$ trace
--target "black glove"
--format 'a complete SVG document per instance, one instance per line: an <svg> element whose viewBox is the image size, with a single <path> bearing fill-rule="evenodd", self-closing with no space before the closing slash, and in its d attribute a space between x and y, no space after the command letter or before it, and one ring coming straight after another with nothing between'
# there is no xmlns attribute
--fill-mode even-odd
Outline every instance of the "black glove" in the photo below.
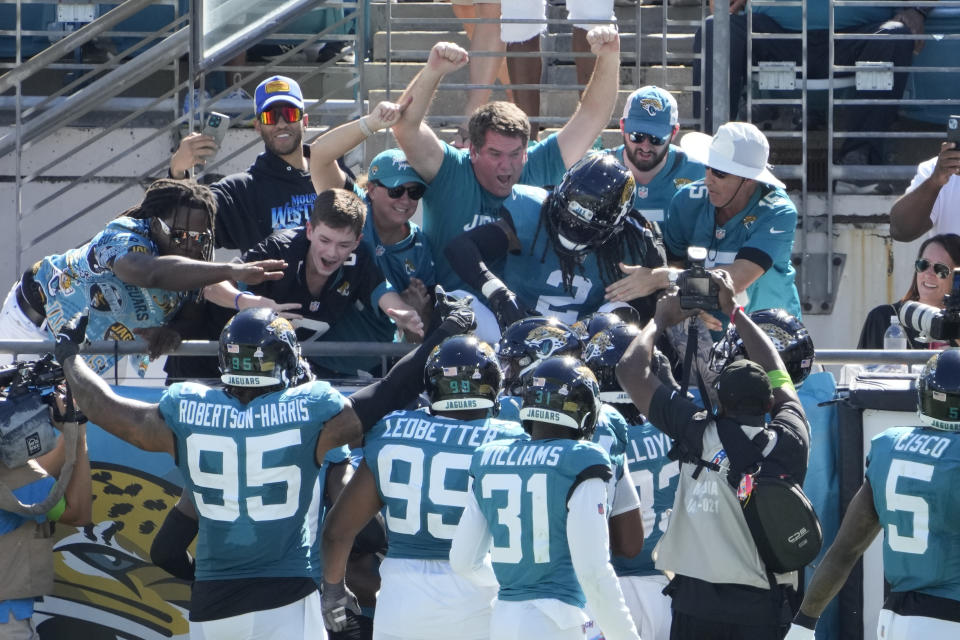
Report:
<svg viewBox="0 0 960 640"><path fill-rule="evenodd" d="M438 319L437 323L432 326L437 326L441 323L449 321L455 325L456 332L450 335L469 332L476 328L475 314L470 305L474 298L469 295L459 298L445 292L441 285L436 285L435 290L436 303L434 309L435 314Z"/></svg>
<svg viewBox="0 0 960 640"><path fill-rule="evenodd" d="M521 311L517 303L515 294L507 288L502 288L492 292L488 298L489 305L496 317L500 326L501 330L504 330L516 321L527 317L527 314Z"/></svg>
<svg viewBox="0 0 960 640"><path fill-rule="evenodd" d="M329 631L338 632L343 630L347 623L346 608L358 616L361 612L361 608L354 594L346 587L345 582L331 583L324 581L321 594L321 608L325 626Z"/></svg>
<svg viewBox="0 0 960 640"><path fill-rule="evenodd" d="M56 360L62 365L68 357L75 356L79 351L80 347L86 340L85 334L88 321L87 308L73 316L58 332L54 349L54 355Z"/></svg>

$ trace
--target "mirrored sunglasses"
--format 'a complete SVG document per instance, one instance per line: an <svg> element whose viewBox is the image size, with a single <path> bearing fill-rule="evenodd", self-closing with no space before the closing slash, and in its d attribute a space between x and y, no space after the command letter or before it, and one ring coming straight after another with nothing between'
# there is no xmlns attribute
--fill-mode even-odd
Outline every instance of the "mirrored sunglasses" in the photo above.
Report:
<svg viewBox="0 0 960 640"><path fill-rule="evenodd" d="M276 105L262 111L258 116L261 124L268 125L276 125L281 117L287 122L292 124L301 121L303 116L303 112L300 108L288 105Z"/></svg>
<svg viewBox="0 0 960 640"><path fill-rule="evenodd" d="M666 139L654 136L646 133L638 132L631 132L627 134L630 141L636 144L642 143L645 139L655 146L660 146L666 143Z"/></svg>
<svg viewBox="0 0 960 640"><path fill-rule="evenodd" d="M942 263L934 263L924 258L922 258L915 261L915 269L917 273L922 273L932 266L934 272L939 279L947 279L951 273L950 267Z"/></svg>
<svg viewBox="0 0 960 640"><path fill-rule="evenodd" d="M401 185L394 187L388 187L377 181L376 184L384 188L391 199L400 199L405 192L411 200L419 200L424 196L426 189L425 185L418 183L408 187Z"/></svg>
<svg viewBox="0 0 960 640"><path fill-rule="evenodd" d="M180 229L171 229L162 219L157 218L158 223L162 230L171 240L171 242L181 247L187 246L189 240L190 241L205 248L209 246L212 242L212 234L208 231L192 231Z"/></svg>

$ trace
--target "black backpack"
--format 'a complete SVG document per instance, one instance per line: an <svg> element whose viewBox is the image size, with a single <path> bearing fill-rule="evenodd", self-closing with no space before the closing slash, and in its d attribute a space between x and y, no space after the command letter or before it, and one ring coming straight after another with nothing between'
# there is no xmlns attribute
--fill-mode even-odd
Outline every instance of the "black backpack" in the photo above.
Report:
<svg viewBox="0 0 960 640"><path fill-rule="evenodd" d="M770 571L781 573L797 570L813 561L821 550L823 541L821 525L812 505L800 486L776 476L766 476L759 473L753 476L752 489L740 502L747 523L762 560Z"/></svg>

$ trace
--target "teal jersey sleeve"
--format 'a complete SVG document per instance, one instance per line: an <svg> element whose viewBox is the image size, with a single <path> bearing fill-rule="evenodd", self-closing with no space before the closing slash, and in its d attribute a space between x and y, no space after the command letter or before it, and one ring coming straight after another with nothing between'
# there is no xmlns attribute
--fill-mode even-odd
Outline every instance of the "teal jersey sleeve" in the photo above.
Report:
<svg viewBox="0 0 960 640"><path fill-rule="evenodd" d="M611 561L618 576L630 576L658 575L662 573L654 568L652 553L667 527L670 511L673 507L679 475L679 462L668 458L667 453L674 443L667 435L657 429L649 421L639 425L630 425L628 429L627 461L631 478L637 490L640 500L644 539L643 549L638 555L631 558L613 555Z"/></svg>
<svg viewBox="0 0 960 640"><path fill-rule="evenodd" d="M319 381L265 394L244 405L225 391L193 383L175 384L165 391L158 406L162 416L176 435L177 463L185 479L185 491L190 491L198 512L197 580L272 577L312 577L308 516L319 468L315 459L316 443L324 424L343 409L346 400L326 382Z"/></svg>
<svg viewBox="0 0 960 640"><path fill-rule="evenodd" d="M495 573L500 585L498 597L502 600L520 601L552 597L575 607L584 607L585 598L573 568L566 531L567 500L580 481L595 477L607 482L612 475L609 458L602 448L591 442L562 439L506 442L498 441L481 446L472 457L470 472L474 480L472 490L488 525L492 538L491 556ZM598 511L606 514L606 504L597 504Z"/></svg>
<svg viewBox="0 0 960 640"><path fill-rule="evenodd" d="M884 576L894 592L916 591L934 596L960 601L960 496L956 489L960 484L960 434L923 427L901 427L887 430L872 439L866 475L872 490L874 505L883 529L883 558Z"/></svg>
<svg viewBox="0 0 960 640"><path fill-rule="evenodd" d="M520 177L519 184L538 186L558 185L562 179L566 170L556 134L551 134L546 138L529 146L527 152L527 159Z"/></svg>
<svg viewBox="0 0 960 640"><path fill-rule="evenodd" d="M481 444L504 438L512 440L529 438L517 424L493 419L466 421L432 415L425 410L394 412L377 423L366 435L364 454L373 475L384 507L383 511L388 535L388 558L445 559L449 557L450 544L466 503L469 467L472 454Z"/></svg>
<svg viewBox="0 0 960 640"><path fill-rule="evenodd" d="M699 180L688 185L678 190L671 200L662 226L663 240L669 256L682 257L686 255L686 250L690 243L695 222L702 215L701 210L709 206L706 187L703 181Z"/></svg>

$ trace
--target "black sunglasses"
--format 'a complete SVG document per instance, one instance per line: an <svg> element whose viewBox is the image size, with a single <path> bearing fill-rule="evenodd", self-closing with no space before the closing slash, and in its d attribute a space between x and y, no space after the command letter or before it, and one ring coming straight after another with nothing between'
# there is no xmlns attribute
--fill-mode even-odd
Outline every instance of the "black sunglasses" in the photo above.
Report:
<svg viewBox="0 0 960 640"><path fill-rule="evenodd" d="M425 185L418 183L408 187L401 185L394 187L388 187L377 181L376 184L384 188L391 199L400 199L405 191L411 200L419 200L424 196L426 189Z"/></svg>
<svg viewBox="0 0 960 640"><path fill-rule="evenodd" d="M636 144L642 143L645 139L655 146L661 146L666 142L666 138L657 137L646 133L634 131L627 134L630 141Z"/></svg>
<svg viewBox="0 0 960 640"><path fill-rule="evenodd" d="M706 167L706 169L712 173L715 177L719 179L723 179L730 175L729 173L718 170L711 167Z"/></svg>
<svg viewBox="0 0 960 640"><path fill-rule="evenodd" d="M915 269L917 273L922 273L932 266L934 272L939 279L947 279L951 273L951 269L946 265L942 263L932 263L928 259L920 258L915 261Z"/></svg>

